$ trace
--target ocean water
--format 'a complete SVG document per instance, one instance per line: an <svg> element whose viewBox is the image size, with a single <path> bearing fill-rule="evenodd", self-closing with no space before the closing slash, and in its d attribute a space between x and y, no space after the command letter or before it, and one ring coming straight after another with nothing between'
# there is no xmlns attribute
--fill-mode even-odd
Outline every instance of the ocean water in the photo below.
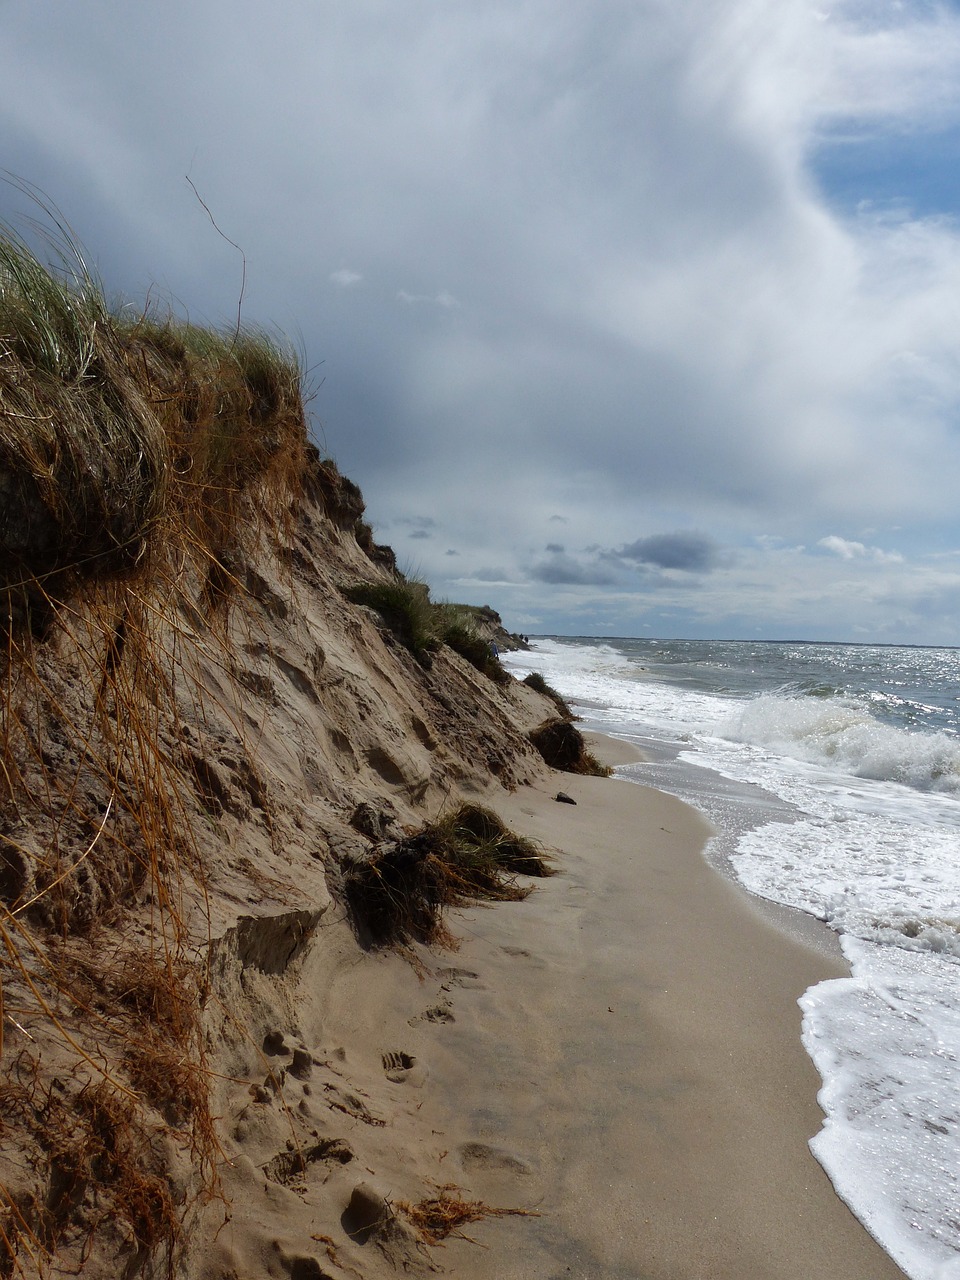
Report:
<svg viewBox="0 0 960 1280"><path fill-rule="evenodd" d="M719 832L708 855L752 893L813 915L837 931L852 977L816 984L801 998L803 1042L824 1080L819 1099L826 1119L810 1147L853 1212L913 1280L960 1280L960 650L858 645L551 638L533 641L533 652L506 654L505 663L518 677L537 670L569 700L587 727L637 742L651 762L617 771L674 792L705 810Z"/></svg>

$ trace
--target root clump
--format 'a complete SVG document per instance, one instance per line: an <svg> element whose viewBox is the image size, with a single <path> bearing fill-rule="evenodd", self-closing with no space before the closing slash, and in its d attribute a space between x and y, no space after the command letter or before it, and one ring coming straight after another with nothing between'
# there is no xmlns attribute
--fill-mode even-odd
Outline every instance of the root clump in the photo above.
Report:
<svg viewBox="0 0 960 1280"><path fill-rule="evenodd" d="M469 1240L460 1229L469 1223L477 1222L489 1217L518 1216L539 1216L536 1211L519 1209L494 1207L478 1200L466 1200L458 1187L452 1183L439 1188L436 1196L423 1199L415 1204L399 1201L394 1201L394 1207L404 1215L426 1243L433 1246L440 1245L451 1235L458 1235Z"/></svg>
<svg viewBox="0 0 960 1280"><path fill-rule="evenodd" d="M546 721L530 733L530 740L547 764L556 770L583 775L609 777L613 769L600 763L587 748L582 735L576 727L565 719L556 718Z"/></svg>
<svg viewBox="0 0 960 1280"><path fill-rule="evenodd" d="M412 939L429 944L444 938L443 909L477 899L518 900L529 895L530 887L517 881L517 875L544 877L553 872L534 842L514 834L489 808L465 803L405 839L378 848L369 859L352 865L345 875L344 892L353 917L366 939L374 945L405 942Z"/></svg>

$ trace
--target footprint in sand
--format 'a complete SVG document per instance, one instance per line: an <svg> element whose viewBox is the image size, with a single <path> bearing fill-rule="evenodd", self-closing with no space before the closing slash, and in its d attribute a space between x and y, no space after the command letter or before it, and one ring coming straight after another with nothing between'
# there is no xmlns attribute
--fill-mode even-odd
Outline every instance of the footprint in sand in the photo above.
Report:
<svg viewBox="0 0 960 1280"><path fill-rule="evenodd" d="M445 989L454 986L467 988L484 989L484 984L479 981L479 974L469 970L461 968L452 967L437 969L436 975L441 981Z"/></svg>
<svg viewBox="0 0 960 1280"><path fill-rule="evenodd" d="M328 1138L290 1151L281 1151L259 1168L267 1178L283 1185L289 1185L304 1176L310 1166L318 1163L330 1166L347 1164L355 1158L353 1151L347 1143L339 1139Z"/></svg>
<svg viewBox="0 0 960 1280"><path fill-rule="evenodd" d="M521 1176L529 1176L532 1171L530 1164L519 1156L503 1148L476 1141L461 1144L457 1151L464 1171L471 1172L478 1170L493 1171Z"/></svg>
<svg viewBox="0 0 960 1280"><path fill-rule="evenodd" d="M455 1017L452 1011L452 1002L444 1000L427 1009L421 1014L409 1020L408 1025L413 1026L420 1022L425 1021L433 1023L451 1023L455 1021Z"/></svg>
<svg viewBox="0 0 960 1280"><path fill-rule="evenodd" d="M329 1272L322 1267L318 1259L312 1255L297 1253L288 1253L284 1251L279 1241L273 1241L273 1247L286 1274L291 1280L334 1280Z"/></svg>
<svg viewBox="0 0 960 1280"><path fill-rule="evenodd" d="M381 1061L387 1079L395 1083L401 1083L407 1080L417 1061L414 1056L400 1050L394 1050L383 1053Z"/></svg>

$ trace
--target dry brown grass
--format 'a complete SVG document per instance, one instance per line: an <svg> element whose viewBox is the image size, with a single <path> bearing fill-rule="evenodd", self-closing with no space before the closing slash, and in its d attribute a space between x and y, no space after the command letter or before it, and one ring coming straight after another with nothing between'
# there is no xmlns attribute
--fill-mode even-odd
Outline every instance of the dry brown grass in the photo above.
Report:
<svg viewBox="0 0 960 1280"><path fill-rule="evenodd" d="M173 1276L176 1249L181 1239L180 1207L174 1202L168 1171L154 1132L143 1124L136 1102L103 1079L44 1081L39 1062L21 1057L16 1064L20 1081L0 1089L0 1122L5 1130L12 1119L28 1139L24 1152L31 1157L39 1191L12 1196L5 1193L0 1208L0 1275L17 1275L28 1258L34 1272L43 1275L59 1254L68 1253L74 1270L81 1270L93 1238L107 1236L130 1262L164 1251L167 1275Z"/></svg>
<svg viewBox="0 0 960 1280"><path fill-rule="evenodd" d="M0 1275L56 1269L64 1258L81 1271L94 1238L114 1223L133 1271L160 1251L170 1271L187 1202L216 1192L216 1142L201 1029L205 977L190 960L205 896L204 869L194 832L200 805L177 726L183 717L201 723L213 697L204 683L203 664L232 669L230 609L244 585L244 566L265 542L276 547L289 531L304 479L307 445L299 362L285 346L262 332L215 333L164 316L112 314L68 232L55 225L53 267L39 260L13 233L0 231L0 1014L0 1123L6 1150L20 1147L36 1168L34 1191L0 1193ZM174 1200L162 1151L167 1141L189 1152L194 1175L185 1201ZM124 925L132 911L141 923L136 942Z"/></svg>
<svg viewBox="0 0 960 1280"><path fill-rule="evenodd" d="M453 1234L469 1240L460 1229L464 1226L491 1217L516 1216L540 1216L536 1211L511 1208L493 1207L479 1200L468 1200L464 1198L459 1187L454 1184L446 1184L438 1189L438 1194L413 1204L402 1201L393 1201L393 1207L398 1210L408 1219L425 1243L436 1246Z"/></svg>

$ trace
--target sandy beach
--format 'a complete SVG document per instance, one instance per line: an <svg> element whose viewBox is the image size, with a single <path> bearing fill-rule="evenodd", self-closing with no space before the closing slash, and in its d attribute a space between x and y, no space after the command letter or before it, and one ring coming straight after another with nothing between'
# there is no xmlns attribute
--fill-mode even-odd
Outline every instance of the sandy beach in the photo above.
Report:
<svg viewBox="0 0 960 1280"><path fill-rule="evenodd" d="M703 859L709 828L694 808L631 781L599 777L562 698L543 681L514 680L498 653L524 644L491 606L431 600L427 583L400 573L394 549L376 542L360 489L312 442L297 355L262 331L229 334L108 305L69 236L53 274L22 243L0 237L11 304L0 390L15 407L0 476L10 499L0 533L4 681L0 705L0 929L5 951L0 1008L0 1273L40 1280L56 1275L194 1280L375 1280L443 1272L467 1280L725 1280L882 1280L900 1273L842 1205L806 1145L821 1126L817 1075L801 1045L798 999L811 985L846 972L833 945L785 928ZM477 807L487 805L554 860L556 872L518 894L515 877L544 870L537 855ZM605 739L595 749L616 764L626 749ZM72 355L52 372L48 355L62 340Z"/></svg>
<svg viewBox="0 0 960 1280"><path fill-rule="evenodd" d="M310 1049L309 1075L284 1075L281 1108L252 1104L244 1087L224 1097L226 1186L234 1214L216 1233L202 1280L249 1274L377 1278L434 1271L472 1280L887 1280L903 1275L841 1202L806 1144L821 1126L817 1074L801 1045L798 998L810 984L845 972L829 947L800 939L707 864L701 852L710 830L696 811L666 794L626 781L550 774L535 784L484 796L511 824L553 851L558 871L523 901L479 906L450 913L457 949L361 952L334 922L327 945L313 950L290 988L286 1015L269 987L273 1024ZM429 1250L412 1235L401 1207L447 1186L466 1199L524 1214L483 1219ZM266 1173L294 1133L302 1151L318 1139L330 1149L287 1187ZM359 1185L382 1197L383 1219L370 1234L356 1230L350 1207ZM600 739L599 752L625 763L624 745ZM558 787L576 799L576 806L556 802ZM229 1068L237 1077L256 1068L239 1061Z"/></svg>
<svg viewBox="0 0 960 1280"><path fill-rule="evenodd" d="M710 832L697 813L670 797L626 781L559 778L577 806L555 802L555 782L522 788L496 806L513 825L559 851L560 875L538 887L528 901L456 913L455 930L464 937L446 993L455 1022L428 1025L419 1052L430 1065L431 1107L441 1111L446 1176L493 1204L536 1209L541 1217L499 1219L470 1229L479 1245L451 1239L436 1260L459 1277L697 1280L845 1277L878 1280L903 1274L850 1214L806 1146L823 1119L816 1101L819 1078L801 1045L798 998L811 983L844 973L843 965L773 926L740 890L706 865L700 850ZM608 744L615 760L622 744Z"/></svg>

